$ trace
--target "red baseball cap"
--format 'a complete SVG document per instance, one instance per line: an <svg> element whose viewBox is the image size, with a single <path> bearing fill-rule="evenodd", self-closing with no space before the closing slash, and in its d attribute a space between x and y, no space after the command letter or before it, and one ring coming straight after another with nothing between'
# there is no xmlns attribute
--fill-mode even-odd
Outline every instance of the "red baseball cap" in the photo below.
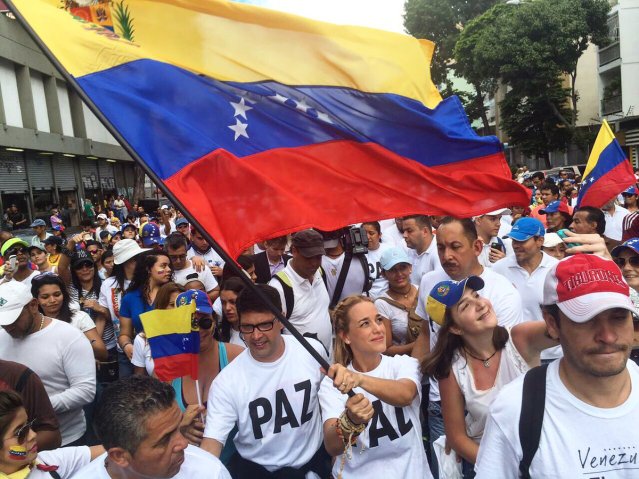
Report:
<svg viewBox="0 0 639 479"><path fill-rule="evenodd" d="M635 313L635 308L629 296L629 287L625 282L617 265L612 261L605 259L593 254L576 254L557 263L547 274L544 285L543 305L549 305L556 304L563 313L574 322L583 323L588 321L598 314L608 309L619 308L625 309Z"/></svg>

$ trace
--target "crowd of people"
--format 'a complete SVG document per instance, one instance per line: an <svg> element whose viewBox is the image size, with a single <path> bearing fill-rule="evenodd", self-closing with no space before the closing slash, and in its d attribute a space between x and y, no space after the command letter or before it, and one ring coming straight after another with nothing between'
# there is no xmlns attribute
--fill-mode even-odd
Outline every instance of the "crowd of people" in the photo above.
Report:
<svg viewBox="0 0 639 479"><path fill-rule="evenodd" d="M634 186L601 208L575 207L573 185L562 172L556 182L537 173L519 178L531 191L531 206L504 208L471 218L412 215L325 231L310 229L260 242L237 258L237 265L226 264L197 229L170 204L150 213L116 198L108 212L88 211L80 233L66 235L63 222L34 220L31 242L0 231L0 476L14 478L200 478L400 477L404 478L635 477L638 465L639 371L637 366L639 287L639 190ZM155 376L153 340L146 337L141 315L152 310L169 310L194 302L193 322L199 326L198 374L161 383ZM323 370L306 348L311 348L331 366ZM294 338L285 323L303 334L306 345ZM263 298L283 313L281 322Z"/></svg>

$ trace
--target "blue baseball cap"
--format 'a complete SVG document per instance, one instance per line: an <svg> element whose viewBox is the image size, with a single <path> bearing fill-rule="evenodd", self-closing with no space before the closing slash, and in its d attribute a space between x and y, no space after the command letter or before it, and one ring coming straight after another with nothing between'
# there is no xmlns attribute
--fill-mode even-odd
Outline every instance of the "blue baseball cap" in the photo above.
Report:
<svg viewBox="0 0 639 479"><path fill-rule="evenodd" d="M559 212L564 213L571 216L570 210L566 203L559 200L555 200L549 204L543 209L539 210L539 214L546 214Z"/></svg>
<svg viewBox="0 0 639 479"><path fill-rule="evenodd" d="M543 223L536 218L524 217L516 221L509 234L504 237L506 238L510 238L517 241L525 241L535 236L544 237L545 231Z"/></svg>
<svg viewBox="0 0 639 479"><path fill-rule="evenodd" d="M123 233L127 228L131 228L135 230L135 231L137 235L138 229L138 227L134 224L130 223L126 223L121 226L121 232Z"/></svg>
<svg viewBox="0 0 639 479"><path fill-rule="evenodd" d="M392 247L383 252L380 259L380 264L383 270L387 271L391 269L396 265L400 263L406 263L412 266L412 262L406 253L405 250L399 247Z"/></svg>
<svg viewBox="0 0 639 479"><path fill-rule="evenodd" d="M630 249L635 253L639 254L639 237L634 237L617 246L611 251L611 255L616 258L620 254L623 249Z"/></svg>
<svg viewBox="0 0 639 479"><path fill-rule="evenodd" d="M453 307L461 298L466 287L468 287L476 291L481 290L484 286L484 282L480 276L470 276L462 281L454 281L450 280L437 283L431 291L427 299L426 309L430 319L439 325L443 325L445 320L445 316L447 309Z"/></svg>
<svg viewBox="0 0 639 479"><path fill-rule="evenodd" d="M176 307L178 307L189 304L194 301L196 305L196 312L208 314L212 314L213 310L211 302L207 294L200 290L191 289L178 295L175 303Z"/></svg>
<svg viewBox="0 0 639 479"><path fill-rule="evenodd" d="M46 224L44 220L40 219L35 219L30 226L31 227L46 226Z"/></svg>
<svg viewBox="0 0 639 479"><path fill-rule="evenodd" d="M189 223L187 219L185 218L180 218L175 221L175 226L178 227L184 224L189 225Z"/></svg>
<svg viewBox="0 0 639 479"><path fill-rule="evenodd" d="M148 223L143 226L142 231L141 237L142 241L144 247L148 247L152 246L156 244L162 245L164 241L161 237L159 225L151 223Z"/></svg>
<svg viewBox="0 0 639 479"><path fill-rule="evenodd" d="M623 195L639 195L639 191L638 191L636 186L634 185L632 186L631 186L621 193Z"/></svg>

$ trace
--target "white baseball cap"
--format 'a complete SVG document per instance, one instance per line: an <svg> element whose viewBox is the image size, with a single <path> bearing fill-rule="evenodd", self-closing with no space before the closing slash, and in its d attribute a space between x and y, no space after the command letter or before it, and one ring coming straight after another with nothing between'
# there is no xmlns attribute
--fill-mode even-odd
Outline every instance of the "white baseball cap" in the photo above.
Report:
<svg viewBox="0 0 639 479"><path fill-rule="evenodd" d="M551 232L552 233L547 233L544 237L544 241L543 246L546 247L551 247L551 248L563 243L563 241L559 235L557 233Z"/></svg>
<svg viewBox="0 0 639 479"><path fill-rule="evenodd" d="M488 216L507 215L511 215L512 211L508 208L503 208L496 210L472 217L473 222L474 221L479 218L483 216Z"/></svg>
<svg viewBox="0 0 639 479"><path fill-rule="evenodd" d="M119 265L124 263L135 256L143 252L151 250L148 248L141 248L135 240L131 239L122 239L116 243L113 247L114 264Z"/></svg>
<svg viewBox="0 0 639 479"><path fill-rule="evenodd" d="M486 215L490 216L505 215L511 215L512 211L508 208L502 208L497 210L496 210L486 213L481 216L486 216Z"/></svg>
<svg viewBox="0 0 639 479"><path fill-rule="evenodd" d="M0 284L0 326L4 326L12 324L17 320L23 309L26 305L30 303L33 298L29 287L20 281L12 280Z"/></svg>
<svg viewBox="0 0 639 479"><path fill-rule="evenodd" d="M98 219L102 219L107 220L107 215L105 214L98 214L97 217Z"/></svg>

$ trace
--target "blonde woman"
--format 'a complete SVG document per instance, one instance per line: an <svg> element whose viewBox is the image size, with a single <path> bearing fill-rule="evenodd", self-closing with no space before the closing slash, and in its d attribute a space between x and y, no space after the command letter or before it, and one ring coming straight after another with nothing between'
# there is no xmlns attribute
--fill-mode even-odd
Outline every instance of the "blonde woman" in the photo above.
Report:
<svg viewBox="0 0 639 479"><path fill-rule="evenodd" d="M333 467L333 477L389 477L423 479L432 477L422 442L422 433L419 417L420 393L420 374L417 360L404 355L388 356L384 354L386 347L386 329L382 318L371 300L361 296L349 296L338 304L334 313L336 335L334 355L336 362L329 370L321 385L319 398L324 422L324 444L330 455L338 458ZM352 390L357 394L349 398L345 394Z"/></svg>

